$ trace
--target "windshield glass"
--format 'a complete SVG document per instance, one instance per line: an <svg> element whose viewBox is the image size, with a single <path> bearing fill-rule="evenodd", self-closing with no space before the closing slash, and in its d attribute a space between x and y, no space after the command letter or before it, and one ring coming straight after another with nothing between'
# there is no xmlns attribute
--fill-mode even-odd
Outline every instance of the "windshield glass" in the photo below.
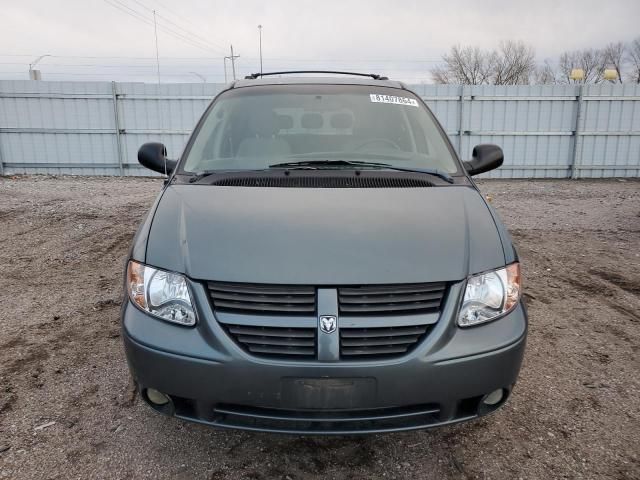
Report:
<svg viewBox="0 0 640 480"><path fill-rule="evenodd" d="M230 90L221 95L209 110L188 152L182 170L195 173L214 170L245 170L267 168L275 163L319 160L376 161L403 168L437 169L449 173L456 173L458 168L445 139L429 113L412 93L394 88L345 85L287 85L250 87Z"/></svg>

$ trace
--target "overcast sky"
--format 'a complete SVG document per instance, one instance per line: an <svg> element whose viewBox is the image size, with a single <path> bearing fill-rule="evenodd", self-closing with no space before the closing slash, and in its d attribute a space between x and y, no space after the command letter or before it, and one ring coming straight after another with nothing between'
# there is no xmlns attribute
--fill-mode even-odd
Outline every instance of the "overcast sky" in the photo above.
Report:
<svg viewBox="0 0 640 480"><path fill-rule="evenodd" d="M201 81L199 75L210 81L224 81L223 60L231 42L240 57L237 61L238 74L259 70L258 25L263 24L264 70L314 68L377 71L414 83L430 81L429 70L453 44L494 48L503 39L522 40L535 48L538 59L554 59L564 50L601 46L611 41L628 41L640 35L640 0L483 0L268 0L0 0L0 78L27 78L28 64L39 55L50 54L37 65L45 80L107 80L156 82L155 41L151 9L157 12L161 81L166 82Z"/></svg>

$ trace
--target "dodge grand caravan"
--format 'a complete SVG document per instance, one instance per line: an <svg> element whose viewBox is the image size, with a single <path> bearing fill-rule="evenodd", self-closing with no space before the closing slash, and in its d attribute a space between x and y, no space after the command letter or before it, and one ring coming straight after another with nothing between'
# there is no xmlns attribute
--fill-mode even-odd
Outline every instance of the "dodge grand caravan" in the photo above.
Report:
<svg viewBox="0 0 640 480"><path fill-rule="evenodd" d="M470 177L502 165L502 149L493 145L477 145L470 160L461 162L443 130L421 98L402 84L376 75L318 77L257 74L231 84L214 99L198 123L179 160L169 160L164 145L150 142L139 149L139 163L169 177L133 242L126 270L126 296L122 311L123 337L129 366L143 400L158 412L213 426L284 433L343 434L396 431L432 427L473 419L497 410L507 400L517 379L525 346L527 315L521 300L521 278L517 253L503 224Z"/></svg>

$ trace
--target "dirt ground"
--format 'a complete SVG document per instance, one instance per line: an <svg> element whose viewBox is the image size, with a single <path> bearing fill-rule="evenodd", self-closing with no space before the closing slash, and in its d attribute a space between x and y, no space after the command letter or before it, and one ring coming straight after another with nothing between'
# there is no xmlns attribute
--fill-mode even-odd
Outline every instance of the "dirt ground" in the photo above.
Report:
<svg viewBox="0 0 640 480"><path fill-rule="evenodd" d="M640 479L640 181L487 181L480 184L507 223L521 254L530 319L529 341L520 380L510 401L498 414L472 423L428 431L352 438L314 438L222 431L159 416L137 399L130 387L118 322L123 264L134 231L162 185L159 180L143 179L26 177L0 180L0 479L137 478L266 479L476 478L480 479L579 478Z"/></svg>

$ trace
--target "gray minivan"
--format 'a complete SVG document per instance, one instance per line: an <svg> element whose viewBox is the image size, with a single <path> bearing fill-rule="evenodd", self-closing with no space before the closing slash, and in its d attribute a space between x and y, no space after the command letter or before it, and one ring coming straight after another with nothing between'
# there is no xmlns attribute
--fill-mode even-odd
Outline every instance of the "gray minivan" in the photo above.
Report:
<svg viewBox="0 0 640 480"><path fill-rule="evenodd" d="M275 432L317 434L347 434L397 431L439 426L477 418L497 410L510 396L521 366L527 330L527 314L522 302L519 258L503 224L470 177L502 165L503 151L495 145L477 145L470 160L461 162L443 130L423 100L401 83L375 75L296 77L281 75L253 75L231 84L212 101L196 127L179 160L169 160L164 145L150 142L139 149L139 163L169 177L134 240L128 261L122 317L123 337L129 366L142 398L158 412L213 426Z"/></svg>

